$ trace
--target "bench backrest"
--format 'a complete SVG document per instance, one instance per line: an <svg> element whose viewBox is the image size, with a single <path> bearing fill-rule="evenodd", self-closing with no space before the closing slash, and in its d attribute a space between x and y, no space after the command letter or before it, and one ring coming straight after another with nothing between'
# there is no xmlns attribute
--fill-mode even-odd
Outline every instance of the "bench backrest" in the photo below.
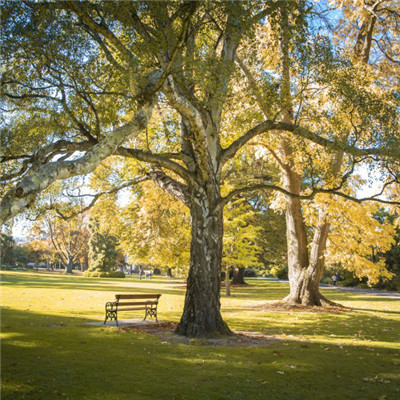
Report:
<svg viewBox="0 0 400 400"><path fill-rule="evenodd" d="M115 296L117 301L122 300L145 299L149 299L158 300L161 295L162 294L116 294Z"/></svg>
<svg viewBox="0 0 400 400"><path fill-rule="evenodd" d="M118 307L129 306L145 306L152 305L157 306L159 297L162 295L160 294L116 294L115 296Z"/></svg>

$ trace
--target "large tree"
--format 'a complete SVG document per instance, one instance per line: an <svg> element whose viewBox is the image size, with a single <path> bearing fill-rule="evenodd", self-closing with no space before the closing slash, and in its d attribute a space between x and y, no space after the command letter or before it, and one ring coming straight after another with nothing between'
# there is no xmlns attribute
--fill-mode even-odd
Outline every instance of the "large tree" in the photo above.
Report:
<svg viewBox="0 0 400 400"><path fill-rule="evenodd" d="M238 48L254 34L254 27L267 19L276 20L279 15L296 15L299 3L275 2L118 2L96 1L28 2L2 2L5 70L2 82L7 111L3 126L4 154L1 158L6 185L1 204L1 222L5 221L27 208L55 181L92 173L105 159L113 155L137 160L146 164L137 174L144 174L167 192L174 195L189 208L191 217L191 235L190 266L184 311L176 332L190 337L230 332L220 312L220 273L222 257L223 208L235 195L254 188L258 185L242 187L223 195L221 189L225 169L245 145L256 136L270 132L281 132L289 146L294 134L332 150L343 150L355 156L399 157L398 146L393 149L386 147L387 138L378 135L362 142L339 141L307 124L302 126L285 113L245 116L242 124L231 130L228 107L238 101L238 82L243 80L235 63ZM150 136L148 131L156 102L178 114L180 123ZM270 93L282 93L270 98L279 100L275 108L287 110L288 82L284 77L281 89L270 85ZM296 201L301 196L295 187L285 187L263 181L259 185L286 193ZM134 176L120 187L136 183L141 177ZM318 187L313 189L312 196L326 189Z"/></svg>
<svg viewBox="0 0 400 400"><path fill-rule="evenodd" d="M389 11L378 11L378 5L391 8L393 13L400 11L393 3L384 1L373 4L363 0L364 7L358 16L359 29L354 32L355 41L347 43L351 51L352 67L349 68L349 60L342 61L332 82L340 96L332 96L336 101L341 97L343 106L330 101L330 111L334 117L330 126L331 134L335 135L336 140L344 142L365 140L377 130L383 135L393 129L392 133L398 132L398 126L391 124L391 119L398 122L395 109L395 88L383 87L387 85L381 74L366 66L369 60L376 26L390 22L386 17ZM292 199L288 199L286 211L288 226L288 242L292 241L295 245L289 247L289 265L290 295L285 299L291 303L299 303L309 305L320 305L333 304L319 292L319 283L323 274L329 233L332 229L332 224L338 225L336 221L342 219L339 212L334 213L329 211L329 204L336 199L326 195L324 200L318 202L318 219L313 226L313 236L311 240L307 239L306 226L303 214L306 205ZM346 156L345 151L340 149L327 156L325 162L320 163L323 167L323 174L319 173L319 178L333 185L345 187L356 163L371 164L372 159ZM359 276L387 275L387 271L379 263L374 265L365 258L358 255L356 250L351 248L348 243L345 254L341 253L341 257L332 257L331 263L335 260L358 272ZM289 30L289 22L282 17L280 42L282 57L282 79L290 81L292 72L289 67L290 49L290 40L285 30ZM308 176L304 167L299 169L293 164L281 169L286 188L293 188L292 192L301 193L301 180ZM368 241L369 231L374 235L378 231L382 232L381 236L388 245L392 239L382 233L388 230L385 226L379 227L375 225L371 213L363 220L359 217L356 223L363 225L364 234L359 238L365 246L371 246L373 239ZM389 170L385 178L387 184L397 182L397 176ZM352 215L353 221L363 214L363 209ZM290 107L293 107L294 100L290 96L289 88L287 91ZM353 74L352 83L341 81L347 76L348 80ZM312 163L317 171L319 161L314 159ZM379 24L376 23L377 11L381 13ZM285 145L283 152L285 157L290 146ZM330 255L335 254L331 241ZM342 232L341 242L348 236ZM346 72L352 68L354 68L349 77ZM398 32L394 31L395 40L398 40ZM296 118L304 118L299 111ZM342 228L349 225L342 222ZM319 158L321 154L313 155ZM334 126L341 122L341 126ZM370 229L371 224L376 227Z"/></svg>
<svg viewBox="0 0 400 400"><path fill-rule="evenodd" d="M280 167L283 192L281 207L286 213L290 294L285 300L290 303L313 305L332 304L319 293L319 283L323 273L328 235L333 220L340 218L338 207L329 216L330 203L336 203L337 199L329 194L340 188L342 197L354 200L354 190L349 187L357 186L352 174L357 164L367 165L380 160L365 153L346 152L345 143L367 143L380 137L390 141L398 136L398 114L396 110L396 86L388 88L386 78L364 66L369 58L374 24L369 24L368 19L374 18L374 9L366 9L361 12L362 27L353 44L353 55L337 54L327 37L307 31L304 37L304 28L307 21L307 8L304 4L295 10L289 4L281 8L274 25L268 23L255 42L272 49L267 56L257 56L252 68L239 58L238 62L247 78L251 91L260 109L267 118L272 114L279 115L288 124L315 126L334 142L344 144L343 148L338 148L328 152L305 141L281 133L261 143ZM271 72L277 81L280 110L271 106L271 95L265 83L266 70ZM353 261L351 269L358 269L358 274L372 277L370 263L361 256L356 264L354 249L347 247L347 253ZM386 185L398 183L395 161L383 175ZM311 226L307 226L305 214L310 206L317 215ZM364 226L366 231L370 228L373 218L370 212L368 221L364 218ZM316 201L311 200L320 187L324 188ZM376 264L375 273L387 273ZM347 235L343 235L346 225L342 223L342 241ZM388 9L383 9L382 14L389 14ZM390 237L385 236L385 240L390 242ZM361 259L365 268L360 268ZM392 3L392 13L396 12ZM368 33L364 32L368 24ZM398 39L398 32L393 36ZM337 261L338 257L331 257ZM379 229L385 231L386 227Z"/></svg>

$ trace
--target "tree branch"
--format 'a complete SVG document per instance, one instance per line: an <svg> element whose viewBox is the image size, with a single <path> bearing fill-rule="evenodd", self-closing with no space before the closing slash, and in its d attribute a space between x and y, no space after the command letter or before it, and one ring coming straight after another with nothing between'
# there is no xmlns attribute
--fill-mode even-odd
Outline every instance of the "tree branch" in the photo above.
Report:
<svg viewBox="0 0 400 400"><path fill-rule="evenodd" d="M38 150L33 154L24 156L25 159L19 171L6 175L0 176L0 182L2 182L16 178L21 176L27 171L32 172L36 170L39 166L47 162L46 160L55 156L55 155L67 153L67 154L72 153L76 151L86 151L94 145L88 141L80 142L70 142L63 140L59 140ZM14 157L2 157L0 163L15 159ZM27 167L31 164L30 168ZM23 157L17 157L18 159Z"/></svg>
<svg viewBox="0 0 400 400"><path fill-rule="evenodd" d="M228 147L222 150L221 159L221 164L225 164L229 159L233 158L238 151L249 141L255 137L259 135L267 132L274 129L275 122L268 120L259 124L252 128L236 140Z"/></svg>
<svg viewBox="0 0 400 400"><path fill-rule="evenodd" d="M220 200L219 206L223 207L233 198L243 193L266 189L280 192L290 197L305 200L311 200L318 194L330 194L342 197L348 200L360 203L367 201L375 201L383 204L400 205L400 201L395 201L380 199L377 197L382 195L387 186L396 182L393 180L385 183L381 191L378 193L368 197L361 198L357 198L340 191L336 188L313 188L310 194L304 195L293 193L277 185L265 183L252 185L236 189L232 191Z"/></svg>
<svg viewBox="0 0 400 400"><path fill-rule="evenodd" d="M55 210L58 215L64 220L67 220L72 218L87 211L93 207L96 203L98 199L105 195L109 194L113 194L123 189L133 186L150 179L149 177L138 177L138 178L124 182L122 185L113 188L107 191L100 192L94 195L85 195L87 196L91 196L92 198L91 202L80 210L73 213L67 215L61 212L56 206L57 205L52 205L45 209L50 210ZM79 197L81 196L76 196Z"/></svg>
<svg viewBox="0 0 400 400"><path fill-rule="evenodd" d="M185 180L189 182L193 180L194 176L185 168L181 165L173 161L162 155L144 151L142 150L119 147L116 154L126 157L133 158L137 159L137 160L160 165L161 167L166 168L175 173L179 176Z"/></svg>
<svg viewBox="0 0 400 400"><path fill-rule="evenodd" d="M341 150L356 157L369 156L380 156L400 160L400 146L394 146L389 148L381 147L361 148L325 138L315 133L308 129L295 124L280 121L279 123L272 120L268 120L259 124L247 132L236 140L229 146L222 151L221 163L225 163L235 155L238 150L242 147L250 140L258 135L265 133L272 130L291 132L296 135L300 136L326 148L329 148L333 150Z"/></svg>
<svg viewBox="0 0 400 400"><path fill-rule="evenodd" d="M128 138L138 134L146 127L151 115L156 100L154 96L140 105L131 121L109 133L102 141L92 147L81 157L72 161L61 161L54 162L40 166L34 173L26 177L15 187L6 193L1 202L0 219L1 224L22 211L34 201L36 195L51 185L54 181L80 175L83 175L94 171L103 160L116 152L118 148ZM149 75L147 88L158 83L162 71L158 70Z"/></svg>
<svg viewBox="0 0 400 400"><path fill-rule="evenodd" d="M107 26L103 21L100 23L96 23L80 6L78 2L74 1L66 1L66 4L70 10L72 10L76 15L80 17L82 21L86 24L89 29L98 34L101 34L126 60L129 65L134 65L135 57L122 43Z"/></svg>
<svg viewBox="0 0 400 400"><path fill-rule="evenodd" d="M160 170L152 170L147 174L159 187L179 200L189 208L190 208L190 193L188 187L165 174Z"/></svg>

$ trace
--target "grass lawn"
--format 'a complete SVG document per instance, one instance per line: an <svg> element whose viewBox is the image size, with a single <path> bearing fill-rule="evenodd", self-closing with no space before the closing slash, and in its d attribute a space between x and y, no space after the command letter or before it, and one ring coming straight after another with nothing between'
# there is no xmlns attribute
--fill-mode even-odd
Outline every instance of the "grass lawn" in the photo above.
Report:
<svg viewBox="0 0 400 400"><path fill-rule="evenodd" d="M121 279L101 279L40 273L16 272L3 272L1 276L2 284L1 347L2 399L75 399L111 400L126 399L233 399L285 399L400 400L400 300L356 293L322 290L327 297L353 309L337 313L327 312L261 310L267 300L279 300L288 293L288 285L283 283L249 280L250 286L243 288L233 288L231 298L222 297L223 316L232 329L254 331L276 336L281 339L264 347L209 347L196 344L173 344L143 332L108 327L85 325L89 321L103 320L105 302L113 300L115 293L160 292L159 318L163 321L178 321L183 307L184 288L181 282L160 278L140 282L137 277Z"/></svg>

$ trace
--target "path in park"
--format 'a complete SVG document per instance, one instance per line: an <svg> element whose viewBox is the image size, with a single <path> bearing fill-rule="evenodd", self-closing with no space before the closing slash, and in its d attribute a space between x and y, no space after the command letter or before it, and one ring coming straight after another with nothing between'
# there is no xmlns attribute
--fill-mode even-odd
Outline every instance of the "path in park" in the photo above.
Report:
<svg viewBox="0 0 400 400"><path fill-rule="evenodd" d="M396 298L400 299L400 292L386 291L379 290L375 289L364 289L348 287L335 286L327 284L320 284L320 287L326 289L342 291L371 295L377 296L381 296L389 298ZM255 278L257 279L288 283L288 280L282 280L275 278Z"/></svg>

